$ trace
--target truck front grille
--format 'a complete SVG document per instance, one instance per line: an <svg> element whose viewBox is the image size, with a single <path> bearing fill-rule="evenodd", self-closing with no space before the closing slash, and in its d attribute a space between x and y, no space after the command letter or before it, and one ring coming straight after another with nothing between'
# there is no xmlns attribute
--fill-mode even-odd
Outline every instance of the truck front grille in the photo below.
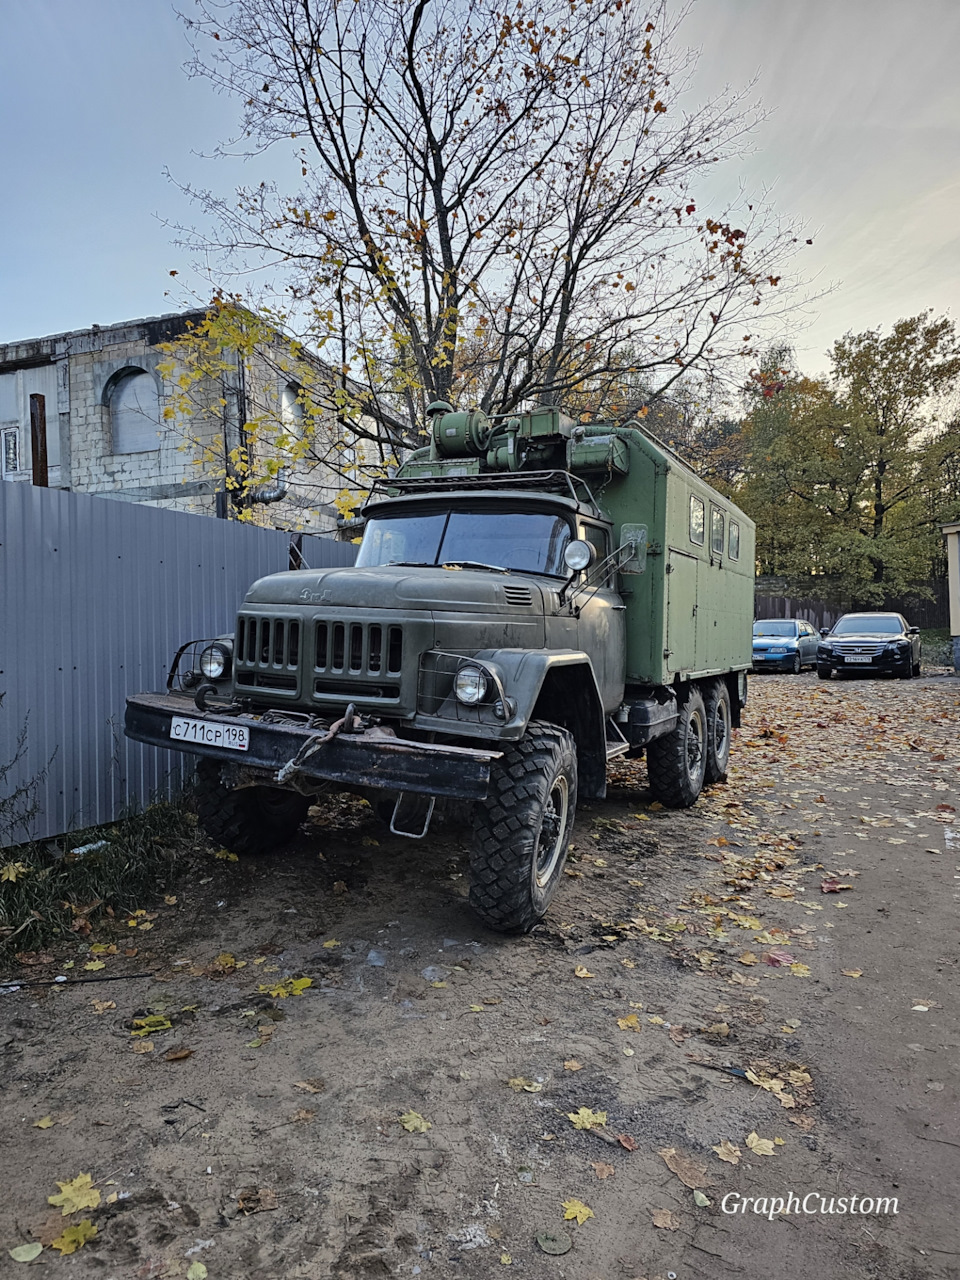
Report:
<svg viewBox="0 0 960 1280"><path fill-rule="evenodd" d="M238 619L235 654L236 669L235 682L240 687L268 689L296 693L298 685L297 672L300 656L301 622L296 619L241 615Z"/></svg>
<svg viewBox="0 0 960 1280"><path fill-rule="evenodd" d="M318 622L316 628L314 665L316 672L373 676L379 678L385 675L399 676L402 670L403 648L402 629L398 626L356 622Z"/></svg>

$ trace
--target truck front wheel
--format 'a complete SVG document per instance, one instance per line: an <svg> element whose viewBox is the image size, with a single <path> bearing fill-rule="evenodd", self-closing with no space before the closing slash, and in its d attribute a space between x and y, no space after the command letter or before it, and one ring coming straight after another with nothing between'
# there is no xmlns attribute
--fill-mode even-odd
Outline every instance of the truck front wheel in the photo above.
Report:
<svg viewBox="0 0 960 1280"><path fill-rule="evenodd" d="M648 776L651 788L661 803L670 808L684 808L692 805L701 792L706 770L708 737L706 708L700 690L691 686L686 691L679 705L679 716L676 728L668 734L653 740L647 748Z"/></svg>
<svg viewBox="0 0 960 1280"><path fill-rule="evenodd" d="M238 854L256 854L269 852L290 842L306 817L311 801L298 793L264 786L253 786L233 790L223 786L220 762L204 758L197 765L196 802L199 822L208 836L229 851Z"/></svg>
<svg viewBox="0 0 960 1280"><path fill-rule="evenodd" d="M502 757L491 766L489 798L477 805L474 844L470 865L470 904L488 927L501 932L528 932L545 913L561 880L574 819L577 795L577 768L575 742L570 732L550 724L533 722L520 742L507 747Z"/></svg>

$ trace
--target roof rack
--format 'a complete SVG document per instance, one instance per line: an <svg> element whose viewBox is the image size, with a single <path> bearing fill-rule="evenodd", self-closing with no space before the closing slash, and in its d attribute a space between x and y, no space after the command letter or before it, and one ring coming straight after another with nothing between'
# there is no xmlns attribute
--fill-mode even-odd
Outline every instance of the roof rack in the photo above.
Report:
<svg viewBox="0 0 960 1280"><path fill-rule="evenodd" d="M560 492L568 495L578 504L586 503L596 508L597 504L590 488L582 478L563 470L519 472L489 472L471 475L392 477L376 481L375 490L399 490L403 492L443 492L453 490L468 490L512 488Z"/></svg>

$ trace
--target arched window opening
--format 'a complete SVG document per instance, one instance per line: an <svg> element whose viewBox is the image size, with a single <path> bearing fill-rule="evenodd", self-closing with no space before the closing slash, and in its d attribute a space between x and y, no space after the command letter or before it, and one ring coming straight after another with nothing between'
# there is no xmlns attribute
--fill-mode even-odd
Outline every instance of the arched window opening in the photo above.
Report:
<svg viewBox="0 0 960 1280"><path fill-rule="evenodd" d="M303 432L304 408L301 398L303 389L296 383L289 383L284 388L281 394L281 421L284 431L299 440Z"/></svg>
<svg viewBox="0 0 960 1280"><path fill-rule="evenodd" d="M154 378L142 369L130 368L115 376L108 389L107 403L109 411L113 450L116 454L142 452L159 449L158 435L161 424L159 396Z"/></svg>

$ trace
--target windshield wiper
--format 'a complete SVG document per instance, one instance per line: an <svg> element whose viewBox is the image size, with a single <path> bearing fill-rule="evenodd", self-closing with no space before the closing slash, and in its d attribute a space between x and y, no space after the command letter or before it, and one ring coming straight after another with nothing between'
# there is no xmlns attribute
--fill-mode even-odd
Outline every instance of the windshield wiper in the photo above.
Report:
<svg viewBox="0 0 960 1280"><path fill-rule="evenodd" d="M501 566L493 565L482 562L464 561L455 561L445 560L440 567L453 567L465 569L483 569L496 572L509 573L510 570Z"/></svg>
<svg viewBox="0 0 960 1280"><path fill-rule="evenodd" d="M437 567L435 562L413 562L389 561L378 567Z"/></svg>

